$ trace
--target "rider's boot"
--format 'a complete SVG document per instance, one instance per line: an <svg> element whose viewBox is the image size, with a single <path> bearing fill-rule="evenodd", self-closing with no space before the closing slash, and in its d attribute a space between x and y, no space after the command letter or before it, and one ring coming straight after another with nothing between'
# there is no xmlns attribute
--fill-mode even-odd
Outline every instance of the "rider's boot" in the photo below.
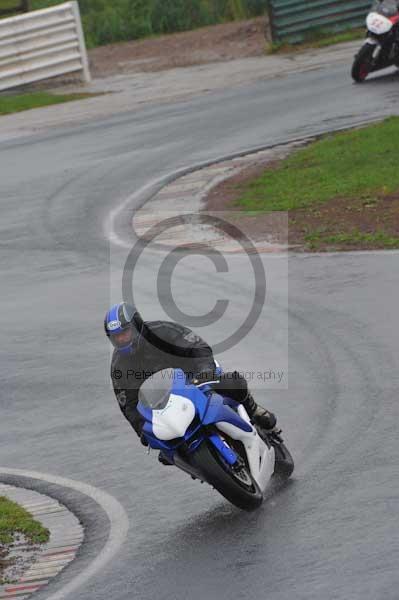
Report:
<svg viewBox="0 0 399 600"><path fill-rule="evenodd" d="M257 404L254 399L250 392L243 404L244 407L248 413L249 417L253 420L256 425L267 431L271 431L276 428L277 420L275 415Z"/></svg>

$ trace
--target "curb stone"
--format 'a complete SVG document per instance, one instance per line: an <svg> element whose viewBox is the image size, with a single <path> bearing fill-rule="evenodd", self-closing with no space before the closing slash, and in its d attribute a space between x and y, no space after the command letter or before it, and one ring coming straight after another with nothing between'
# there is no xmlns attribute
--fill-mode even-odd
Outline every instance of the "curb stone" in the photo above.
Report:
<svg viewBox="0 0 399 600"><path fill-rule="evenodd" d="M166 185L139 209L135 213L132 220L132 227L137 237L144 240L148 239L148 231L155 232L165 219L172 219L171 224L165 232L160 231L156 238L156 244L172 248L184 247L193 249L201 247L205 244L213 249L229 253L240 253L244 251L242 244L210 223L200 223L200 215L213 216L205 210L206 199L211 189L223 181L236 175L245 169L260 164L266 165L270 162L287 157L292 151L309 143L314 137L299 141L293 141L221 162L217 162L181 176ZM288 244L278 244L270 237L252 243L257 252L266 253L284 252L288 250ZM229 223L234 224L226 211L220 211L219 216ZM192 222L193 215L199 215L198 223ZM212 215L218 217L218 212L214 211Z"/></svg>
<svg viewBox="0 0 399 600"><path fill-rule="evenodd" d="M383 121L383 117L359 120L359 122L313 133L312 135L290 140L282 140L267 146L260 146L184 169L170 175L161 182L156 182L149 194L147 193L138 209L134 213L133 218L127 216L127 221L137 238L146 244L150 241L153 249L165 251L202 248L207 245L214 249L234 253L249 252L244 244L234 250L231 246L232 238L226 240L216 229L200 223L201 215L213 216L211 212L204 211L208 192L222 181L232 177L248 166L256 165L257 160L263 164L286 156L296 147L304 146L328 135L363 127ZM297 250L297 246L282 245L273 244L268 240L251 244L250 252L286 253ZM168 230L173 229L173 234L164 233L161 225L166 219L175 220L175 224L169 224ZM189 229L186 224L195 222L196 227ZM214 176L207 178L207 172ZM161 235L158 236L157 226ZM218 211L212 211L214 216ZM229 214L222 211L222 215ZM191 218L185 219L185 215Z"/></svg>
<svg viewBox="0 0 399 600"><path fill-rule="evenodd" d="M11 598L19 600L27 598L34 592L46 586L52 578L59 574L75 557L77 552L83 541L84 535L83 528L76 516L56 500L37 492L0 483L0 495L5 495L22 506L37 520L50 531L50 540L41 547L34 561L17 579L15 583L0 585L0 599ZM17 550L29 550L29 545L19 546Z"/></svg>

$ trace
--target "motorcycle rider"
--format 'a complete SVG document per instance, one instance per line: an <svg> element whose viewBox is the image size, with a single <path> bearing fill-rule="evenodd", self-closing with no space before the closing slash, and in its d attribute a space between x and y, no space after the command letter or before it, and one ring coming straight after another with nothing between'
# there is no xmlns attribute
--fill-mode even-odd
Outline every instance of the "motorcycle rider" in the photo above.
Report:
<svg viewBox="0 0 399 600"><path fill-rule="evenodd" d="M198 385L207 381L217 392L243 404L253 422L264 429L273 430L276 425L276 418L274 414L257 405L248 388L246 380L237 372L221 374L214 359L211 347L190 329L174 322L162 321L145 322L136 308L124 302L112 306L106 314L104 321L105 332L114 347L111 368L111 377L114 391L121 410L144 444L142 433L143 419L137 409L139 387L148 377L161 370L171 368L179 368L183 370L188 380Z"/></svg>

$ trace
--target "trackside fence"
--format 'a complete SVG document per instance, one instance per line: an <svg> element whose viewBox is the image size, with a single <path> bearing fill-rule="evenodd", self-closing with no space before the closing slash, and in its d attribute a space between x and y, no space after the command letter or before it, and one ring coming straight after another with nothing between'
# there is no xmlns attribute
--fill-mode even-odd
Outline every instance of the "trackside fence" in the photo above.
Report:
<svg viewBox="0 0 399 600"><path fill-rule="evenodd" d="M8 18L0 19L0 91L29 83L73 72L81 72L82 77L86 82L90 81L90 74L78 3L71 1L48 9L32 11L23 15Z"/></svg>
<svg viewBox="0 0 399 600"><path fill-rule="evenodd" d="M281 42L296 43L304 41L316 32L338 32L365 25L365 18L371 6L371 0L339 0L335 2L328 0L269 0L269 13L272 30L272 37L274 42Z"/></svg>

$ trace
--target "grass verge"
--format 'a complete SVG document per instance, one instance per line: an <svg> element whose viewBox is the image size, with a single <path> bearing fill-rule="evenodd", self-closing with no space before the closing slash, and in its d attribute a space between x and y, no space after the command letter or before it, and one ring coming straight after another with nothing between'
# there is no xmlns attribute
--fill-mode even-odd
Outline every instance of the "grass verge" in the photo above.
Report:
<svg viewBox="0 0 399 600"><path fill-rule="evenodd" d="M53 94L46 92L35 92L33 93L5 95L0 95L0 115L4 115L36 108L83 99L94 96L95 94L82 93L68 94Z"/></svg>
<svg viewBox="0 0 399 600"><path fill-rule="evenodd" d="M399 170L397 166L397 157L399 150L399 118L393 117L381 123L345 132L329 135L295 152L291 156L269 168L259 177L246 184L235 204L249 213L258 215L278 211L287 211L289 215L289 234L291 243L305 246L310 249L342 248L399 248Z"/></svg>
<svg viewBox="0 0 399 600"><path fill-rule="evenodd" d="M272 170L267 170L264 175L249 184L248 188L238 202L243 208L254 211L291 210L325 202L335 197L342 196L353 198L360 195L372 201L380 194L387 194L396 191L399 186L399 170L397 166L397 156L399 149L399 118L393 117L381 123L362 128L327 136L294 153Z"/></svg>
<svg viewBox="0 0 399 600"><path fill-rule="evenodd" d="M34 520L30 513L16 503L3 496L0 496L0 544L11 544L15 533L22 533L27 539L33 543L45 543L49 538L49 531L41 525L38 521Z"/></svg>
<svg viewBox="0 0 399 600"><path fill-rule="evenodd" d="M305 239L309 246L309 249L319 249L324 245L344 247L349 246L365 245L368 247L395 249L399 249L399 237L391 236L382 231L378 231L373 233L366 233L355 230L350 232L331 234L316 231L310 234L305 235Z"/></svg>
<svg viewBox="0 0 399 600"><path fill-rule="evenodd" d="M355 29L349 31L338 33L330 33L326 32L314 33L302 42L295 44L291 44L284 42L274 42L269 45L267 49L267 54L275 54L294 53L313 48L321 48L341 43L359 40L364 38L364 29Z"/></svg>

